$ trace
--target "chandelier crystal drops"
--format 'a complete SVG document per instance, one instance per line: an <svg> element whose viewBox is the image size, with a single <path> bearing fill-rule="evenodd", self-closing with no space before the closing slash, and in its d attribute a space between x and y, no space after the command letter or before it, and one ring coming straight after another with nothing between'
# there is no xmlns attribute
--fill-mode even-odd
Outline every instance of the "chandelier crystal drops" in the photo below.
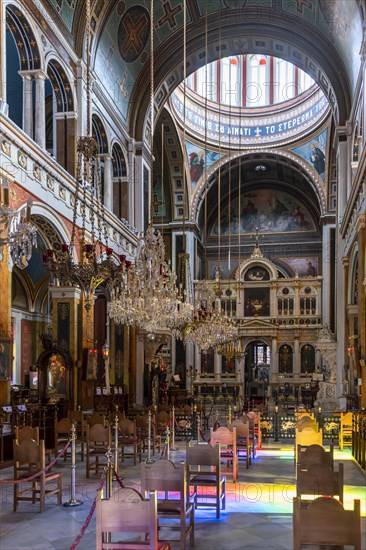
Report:
<svg viewBox="0 0 366 550"><path fill-rule="evenodd" d="M188 323L184 330L184 342L190 341L200 347L201 351L206 352L210 347L215 348L238 339L238 329L234 321L225 316L221 310L220 293L218 289L209 284L208 280L201 280L196 285L196 303L192 322Z"/></svg>
<svg viewBox="0 0 366 550"><path fill-rule="evenodd" d="M177 310L177 294L176 279L165 259L165 248L163 238L160 232L150 224L141 238L139 248L135 264L123 261L119 282L114 282L110 285L111 301L108 306L109 316L118 324L134 325L150 333L170 328Z"/></svg>
<svg viewBox="0 0 366 550"><path fill-rule="evenodd" d="M26 268L32 256L32 248L37 246L37 229L30 221L32 203L32 199L29 199L26 206L19 211L15 210L9 206L9 188L4 186L0 181L0 262L4 261L4 247L6 246L11 257L13 264L22 269Z"/></svg>

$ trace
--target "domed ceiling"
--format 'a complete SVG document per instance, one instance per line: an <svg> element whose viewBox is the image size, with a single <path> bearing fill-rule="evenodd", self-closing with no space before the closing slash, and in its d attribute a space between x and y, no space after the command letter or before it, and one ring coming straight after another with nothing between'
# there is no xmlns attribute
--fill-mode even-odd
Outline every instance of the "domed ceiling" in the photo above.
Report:
<svg viewBox="0 0 366 550"><path fill-rule="evenodd" d="M188 49L188 74L206 63L206 55L204 51L204 33L206 9L208 16L208 35L209 49L207 60L211 61L224 54L253 51L276 55L291 61L310 74L322 88L334 108L336 118L342 121L350 104L350 95L355 88L359 69L359 55L362 38L362 22L357 0L209 0L187 0ZM117 105L125 123L136 137L143 132L143 122L148 106L150 33L150 0L137 1L93 0L92 5L93 14L92 23L94 35L94 69L103 82L112 101ZM182 80L183 16L183 3L179 0L160 0L154 2L156 88L162 88L158 95L159 107L164 103L167 96ZM80 48L82 32L85 25L84 0L43 0L44 5L60 19L66 32L71 33L76 47Z"/></svg>

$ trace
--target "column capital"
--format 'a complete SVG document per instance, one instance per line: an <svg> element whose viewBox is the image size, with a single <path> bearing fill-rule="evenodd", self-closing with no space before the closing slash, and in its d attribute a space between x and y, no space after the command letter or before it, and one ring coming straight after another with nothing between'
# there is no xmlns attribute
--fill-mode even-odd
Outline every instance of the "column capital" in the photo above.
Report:
<svg viewBox="0 0 366 550"><path fill-rule="evenodd" d="M109 153L103 153L99 154L99 157L104 160L111 161L112 159L112 154L108 152Z"/></svg>
<svg viewBox="0 0 366 550"><path fill-rule="evenodd" d="M71 119L75 119L75 121L78 117L78 113L74 111L61 111L63 112L59 112L55 113L55 119L65 119L63 118Z"/></svg>
<svg viewBox="0 0 366 550"><path fill-rule="evenodd" d="M41 79L45 80L49 78L48 77L46 73L41 69L34 69L32 70L24 70L18 71L18 73L22 78L30 80L33 79Z"/></svg>

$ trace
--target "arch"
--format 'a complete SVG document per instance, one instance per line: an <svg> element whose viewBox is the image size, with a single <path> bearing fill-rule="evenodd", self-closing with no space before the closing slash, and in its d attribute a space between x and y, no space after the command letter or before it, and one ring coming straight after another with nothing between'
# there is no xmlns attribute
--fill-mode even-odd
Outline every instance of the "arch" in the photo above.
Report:
<svg viewBox="0 0 366 550"><path fill-rule="evenodd" d="M106 129L106 125L102 121L101 117L98 114L94 113L92 115L92 134L98 145L99 154L107 154L109 151L109 141Z"/></svg>
<svg viewBox="0 0 366 550"><path fill-rule="evenodd" d="M21 71L39 70L42 65L42 61L40 51L37 40L30 23L19 7L9 3L6 7L6 24L7 28L13 35L18 51L20 65Z"/></svg>
<svg viewBox="0 0 366 550"><path fill-rule="evenodd" d="M225 170L230 170L230 163L234 165L240 162L241 166L246 162L252 162L255 157L256 162L262 161L279 162L285 163L298 172L311 187L317 198L321 217L325 216L327 209L327 201L323 181L316 171L303 159L288 151L282 150L271 151L264 149L252 149L243 153L239 152L230 153L230 157L226 156L221 158L206 170L206 177L202 176L198 182L195 191L191 204L190 217L190 221L199 224L199 214L204 201L204 192L206 189L206 178L208 182L207 189L208 193L216 182L215 174L221 169L221 178Z"/></svg>
<svg viewBox="0 0 366 550"><path fill-rule="evenodd" d="M358 248L357 243L353 248L350 260L350 264L349 274L350 272L349 281L349 287L347 292L348 298L348 304L358 305L359 301L359 279Z"/></svg>
<svg viewBox="0 0 366 550"><path fill-rule="evenodd" d="M52 57L48 62L46 71L49 79L52 85L56 100L57 112L65 112L74 111L74 97L70 82L66 72L59 61Z"/></svg>
<svg viewBox="0 0 366 550"><path fill-rule="evenodd" d="M291 345L287 343L280 345L278 350L279 356L279 373L285 374L286 373L293 373L293 355L294 351Z"/></svg>
<svg viewBox="0 0 366 550"><path fill-rule="evenodd" d="M315 348L312 344L307 342L302 345L300 350L301 362L301 373L306 373L306 374L315 372L316 354Z"/></svg>
<svg viewBox="0 0 366 550"><path fill-rule="evenodd" d="M112 146L112 160L113 182L113 198L112 209L114 214L120 219L124 219L128 220L129 216L129 186L127 178L127 165L125 155L121 146L117 141Z"/></svg>
<svg viewBox="0 0 366 550"><path fill-rule="evenodd" d="M262 17L252 14L254 9L244 8L249 18L243 18L242 10L231 9L225 11L225 18L220 10L209 17L208 47L208 56L204 50L205 23L203 18L189 29L190 39L187 48L187 58L188 75L209 62L219 59L223 51L226 56L244 53L259 53L282 58L294 64L309 74L320 86L331 104L336 124L344 124L350 109L351 101L350 82L355 80L354 75L348 73L340 51L333 42L334 31L330 31L327 36L321 32L315 33L313 25L303 18L287 13L278 13L278 8L261 8ZM161 44L155 51L155 64L156 102L158 110L162 107L167 97L183 79L182 54L181 55L182 30L169 39L169 56L166 55L166 43ZM149 89L145 71L141 71L133 90L129 106L130 134L137 140L143 140L149 102ZM330 64L329 59L335 60Z"/></svg>

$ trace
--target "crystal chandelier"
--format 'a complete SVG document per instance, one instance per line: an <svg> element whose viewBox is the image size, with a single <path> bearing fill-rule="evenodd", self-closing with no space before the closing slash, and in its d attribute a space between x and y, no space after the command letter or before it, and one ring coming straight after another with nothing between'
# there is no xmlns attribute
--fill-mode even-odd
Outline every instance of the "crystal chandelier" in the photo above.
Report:
<svg viewBox="0 0 366 550"><path fill-rule="evenodd" d="M5 186L0 180L0 262L4 261L4 248L6 245L14 265L21 269L26 268L32 255L32 248L37 246L37 228L31 223L30 219L32 203L32 199L29 199L26 206L19 211L12 209L9 205L9 189L6 182Z"/></svg>
<svg viewBox="0 0 366 550"><path fill-rule="evenodd" d="M112 259L113 250L108 247L108 237L105 219L102 192L101 194L100 166L98 152L98 144L92 136L91 127L90 45L90 0L86 1L86 52L87 56L86 71L87 135L79 138L77 145L77 169L75 193L73 200L73 217L71 237L70 242L61 245L61 250L48 249L43 257L43 261L50 271L53 284L59 286L77 286L82 290L84 298L84 304L87 311L91 309L96 288L102 283L116 278L116 271L122 271L126 264L116 267ZM77 227L79 202L80 204L81 226ZM80 258L79 262L75 261L74 256L77 251ZM107 259L101 261L104 251ZM101 244L104 237L105 250ZM89 226L87 229L87 217L89 222Z"/></svg>
<svg viewBox="0 0 366 550"><path fill-rule="evenodd" d="M134 325L150 333L171 328L175 316L179 314L177 296L176 277L172 272L169 264L165 259L165 248L163 238L159 230L153 227L152 220L152 199L153 162L154 118L154 20L153 16L154 2L151 0L150 13L151 17L150 36L151 51L150 62L150 151L151 155L150 178L148 201L149 222L146 231L141 234L140 243L135 264L124 264L118 282L114 281L110 286L111 301L108 307L109 316L117 323L122 324Z"/></svg>

